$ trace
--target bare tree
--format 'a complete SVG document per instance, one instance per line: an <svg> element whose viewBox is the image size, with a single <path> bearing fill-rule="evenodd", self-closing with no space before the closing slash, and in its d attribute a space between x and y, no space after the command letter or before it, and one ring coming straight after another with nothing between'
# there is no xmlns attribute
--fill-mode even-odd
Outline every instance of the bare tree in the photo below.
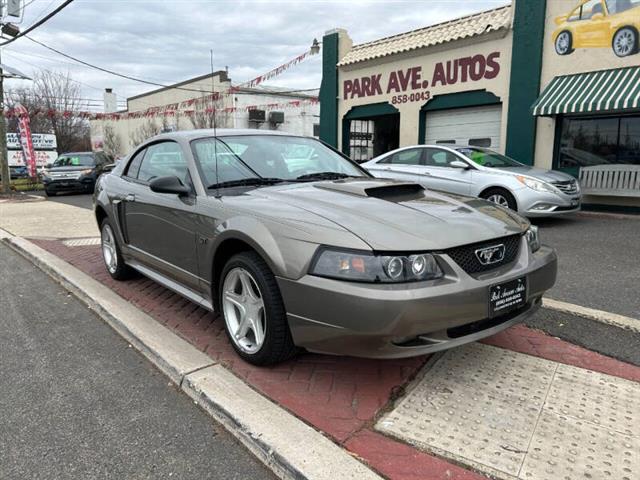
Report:
<svg viewBox="0 0 640 480"><path fill-rule="evenodd" d="M192 113L188 117L193 127L197 129L209 129L214 127L221 128L228 128L227 124L229 116L224 110L224 105L222 99L219 97L218 99L214 100L196 102L196 107Z"/></svg>
<svg viewBox="0 0 640 480"><path fill-rule="evenodd" d="M90 136L90 130L88 121L77 114L77 112L86 111L88 107L86 102L82 98L82 92L79 84L72 80L69 73L64 74L50 71L39 71L34 76L32 86L13 92L10 96L10 102L14 104L18 102L22 103L28 110L30 117L32 131L39 133L55 133L59 152L86 150L91 149Z"/></svg>
<svg viewBox="0 0 640 480"><path fill-rule="evenodd" d="M104 127L104 151L107 155L113 159L120 155L122 147L122 143L120 137L112 126L108 125Z"/></svg>
<svg viewBox="0 0 640 480"><path fill-rule="evenodd" d="M148 119L147 121L130 133L129 138L131 146L135 147L145 141L149 138L154 136L158 134L162 131L163 127L156 124L154 120Z"/></svg>

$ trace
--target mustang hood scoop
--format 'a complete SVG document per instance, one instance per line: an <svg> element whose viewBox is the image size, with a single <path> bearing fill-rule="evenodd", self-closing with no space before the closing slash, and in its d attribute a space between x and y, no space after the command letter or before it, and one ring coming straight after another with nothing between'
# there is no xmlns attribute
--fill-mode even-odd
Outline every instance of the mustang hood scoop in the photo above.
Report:
<svg viewBox="0 0 640 480"><path fill-rule="evenodd" d="M365 197L371 197L386 200L399 201L422 195L424 188L419 184L407 182L378 181L374 180L370 181L355 181L343 180L326 183L322 183L314 185L316 188L350 194Z"/></svg>

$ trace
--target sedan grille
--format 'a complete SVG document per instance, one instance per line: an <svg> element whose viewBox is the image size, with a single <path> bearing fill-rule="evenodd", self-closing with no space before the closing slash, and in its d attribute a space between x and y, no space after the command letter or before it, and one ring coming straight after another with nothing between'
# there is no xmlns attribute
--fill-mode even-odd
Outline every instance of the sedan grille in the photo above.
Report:
<svg viewBox="0 0 640 480"><path fill-rule="evenodd" d="M489 271L509 263L515 260L519 252L521 235L510 236L453 248L443 251L448 255L467 273L471 274ZM480 260L476 254L476 251L500 245L504 245L504 255L500 261L484 264Z"/></svg>
<svg viewBox="0 0 640 480"><path fill-rule="evenodd" d="M551 184L564 193L569 195L578 193L578 184L576 180L561 181L553 182Z"/></svg>

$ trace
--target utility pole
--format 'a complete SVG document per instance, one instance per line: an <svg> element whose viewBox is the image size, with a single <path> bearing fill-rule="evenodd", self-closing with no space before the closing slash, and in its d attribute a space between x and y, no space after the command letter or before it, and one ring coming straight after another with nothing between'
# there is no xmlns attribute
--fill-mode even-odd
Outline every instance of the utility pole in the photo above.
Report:
<svg viewBox="0 0 640 480"><path fill-rule="evenodd" d="M8 156L6 138L6 121L4 109L5 105L4 98L4 73L0 62L0 169L1 183L1 193L7 194L10 193L10 172L8 162Z"/></svg>

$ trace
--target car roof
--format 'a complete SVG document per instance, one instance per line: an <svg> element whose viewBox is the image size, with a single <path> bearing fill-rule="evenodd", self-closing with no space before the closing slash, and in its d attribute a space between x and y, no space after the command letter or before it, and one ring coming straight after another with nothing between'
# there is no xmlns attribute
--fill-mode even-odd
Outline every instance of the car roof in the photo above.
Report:
<svg viewBox="0 0 640 480"><path fill-rule="evenodd" d="M301 137L301 135L293 134L279 131L251 129L224 129L206 129L184 130L160 134L149 140L154 140L171 139L175 140L180 139L188 141L195 139L209 137L242 136L259 135L282 136L290 136Z"/></svg>

